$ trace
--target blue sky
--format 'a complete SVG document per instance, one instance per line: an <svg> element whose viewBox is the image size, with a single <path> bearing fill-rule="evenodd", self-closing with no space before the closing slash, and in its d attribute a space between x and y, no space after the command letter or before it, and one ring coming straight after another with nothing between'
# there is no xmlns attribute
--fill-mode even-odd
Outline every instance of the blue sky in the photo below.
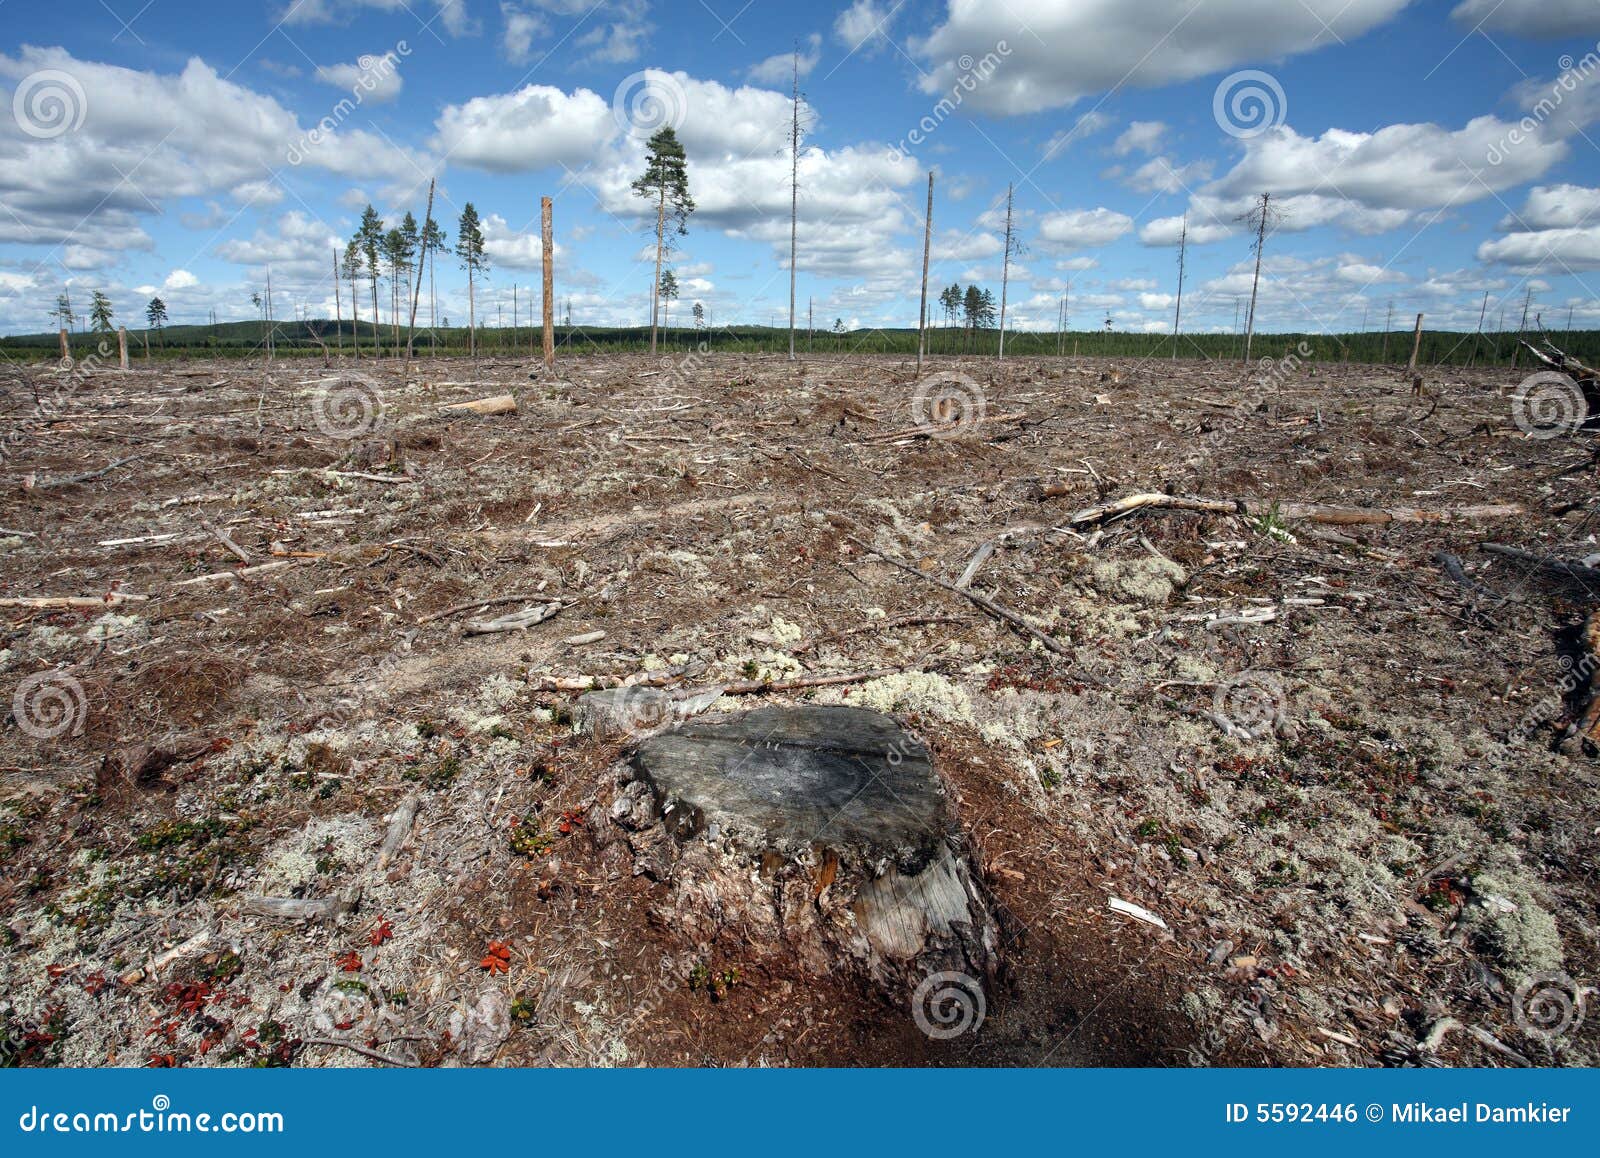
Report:
<svg viewBox="0 0 1600 1158"><path fill-rule="evenodd" d="M370 200L390 223L423 209L429 177L439 178L437 216L451 235L468 200L486 220L492 266L482 311L510 323L514 285L523 325L539 259L538 198L556 198L558 293L577 323L647 322L651 273L645 207L627 191L652 124L673 122L686 145L697 211L671 260L683 289L679 317L701 300L718 323L783 321L787 312L789 55L799 48L808 129L801 151L799 294L823 326L914 325L927 170L936 172L934 287L977 281L999 292L1003 198L1013 182L1021 253L1011 270L1010 325L1052 330L1065 293L1072 327L1171 330L1179 222L1189 225L1183 328L1229 330L1249 292L1250 236L1236 218L1265 190L1285 211L1265 250L1259 329L1377 329L1387 313L1471 329L1488 294L1488 324L1516 321L1528 291L1548 327L1600 325L1600 4L1590 0L906 0L813 6L732 0L273 0L202 4L176 0L3 1L0 20L0 333L41 331L63 287L80 307L101 288L131 324L159 292L176 322L250 318L270 265L278 317L333 314L331 259ZM439 312L466 319L465 275L438 260Z"/></svg>

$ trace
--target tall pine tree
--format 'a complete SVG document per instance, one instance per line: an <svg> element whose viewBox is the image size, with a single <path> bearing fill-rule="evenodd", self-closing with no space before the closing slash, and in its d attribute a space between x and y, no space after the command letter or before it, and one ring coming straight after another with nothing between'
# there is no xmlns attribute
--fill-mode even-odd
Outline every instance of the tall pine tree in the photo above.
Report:
<svg viewBox="0 0 1600 1158"><path fill-rule="evenodd" d="M651 354L656 352L663 261L672 234L683 235L687 234L687 219L696 207L689 192L685 151L671 126L664 126L651 136L647 144L646 171L631 184L634 194L655 203L656 217L654 229L656 241L655 275L652 283Z"/></svg>

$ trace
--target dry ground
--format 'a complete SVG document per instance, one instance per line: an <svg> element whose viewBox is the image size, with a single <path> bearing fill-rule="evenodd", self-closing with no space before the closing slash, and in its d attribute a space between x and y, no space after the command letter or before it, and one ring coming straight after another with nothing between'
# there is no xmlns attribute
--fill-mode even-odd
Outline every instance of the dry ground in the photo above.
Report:
<svg viewBox="0 0 1600 1158"><path fill-rule="evenodd" d="M993 421L948 438L882 438L910 426L914 367L902 359L577 358L548 377L524 362L361 363L374 393L330 408L317 365L192 364L147 372L6 372L0 596L148 596L84 610L5 608L0 687L17 716L0 727L0 993L7 1060L33 1064L588 1064L1593 1064L1597 1017L1551 1040L1517 1024L1513 996L1541 973L1597 979L1597 760L1554 750L1585 689L1567 674L1593 595L1478 550L1488 539L1579 558L1596 552L1594 437L1530 440L1512 426L1504 371L1430 375L1425 395L1373 368L1052 361L939 363L979 385ZM686 945L657 914L662 886L635 872L605 820L623 753L573 732L570 694L538 690L547 677L675 672L686 686L877 670L898 674L799 695L890 710L933 749L975 864L1008 915L1007 969L978 1032L936 1043L918 1031L905 995L874 993L847 975L806 976L730 929L714 945ZM1144 512L1097 529L1062 529L1081 505L1150 490L1383 507L1522 503L1521 518L1334 528L1279 518ZM981 543L997 543L972 587L1026 616L1072 655L1054 656L958 596L883 563L855 539L953 582ZM466 600L520 595L570 604L528 632L463 637ZM361 882L360 904L340 922L305 924L254 915L249 897L333 897ZM418 821L394 860L365 874L392 812L415 796ZM519 396L516 416L474 417L437 406L507 390ZM244 580L181 583L242 566L224 536L253 563L289 564ZM383 403L375 431L343 440L324 428L360 420L373 395ZM1479 593L1448 580L1432 556L1442 549L1462 558ZM20 726L29 711L70 724L54 739ZM1167 930L1112 912L1111 897L1144 906ZM1257 737L1223 732L1228 718L1265 723Z"/></svg>

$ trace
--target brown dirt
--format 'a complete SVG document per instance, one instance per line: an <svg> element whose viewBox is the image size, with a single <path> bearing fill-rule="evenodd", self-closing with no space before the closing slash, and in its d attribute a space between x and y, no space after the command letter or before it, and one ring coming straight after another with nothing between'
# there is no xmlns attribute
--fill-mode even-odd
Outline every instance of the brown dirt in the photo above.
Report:
<svg viewBox="0 0 1600 1158"><path fill-rule="evenodd" d="M1408 382L1370 368L1028 360L960 363L992 414L1026 414L943 438L873 441L910 425L914 367L901 359L576 359L553 381L523 363L362 364L384 422L347 440L317 426L318 366L197 364L126 375L6 371L0 595L149 595L91 612L5 609L0 693L36 676L82 689L67 733L40 740L13 721L0 730L0 1004L7 1059L33 1064L371 1064L358 1053L308 1041L340 1038L423 1064L1510 1064L1466 1031L1419 1050L1429 1028L1452 1016L1536 1064L1592 1064L1598 1018L1548 1040L1515 1019L1513 996L1538 973L1600 978L1595 754L1554 750L1585 697L1575 633L1595 595L1479 551L1486 539L1578 559L1596 552L1594 438L1526 439L1512 424L1504 371L1446 371L1415 401ZM902 676L814 694L892 711L928 743L951 789L963 841L1008 917L1007 967L979 1032L937 1043L918 1031L905 994L877 993L842 971L818 978L729 931L697 946L656 917L663 886L637 874L603 821L623 753L572 734L569 697L531 691L528 678L680 667L693 685L896 667ZM1148 490L1378 507L1523 503L1517 520L1328 528L1235 516L1144 512L1102 528L1060 529L1079 506ZM353 884L396 804L413 792L422 802L414 837L343 925L298 927L241 911L252 895L327 896ZM1000 542L974 584L1071 650L1068 663L957 598L860 552L853 537L952 581L981 542ZM466 599L520 594L572 604L528 633L462 638L463 613L417 622ZM262 564L278 550L317 554L244 583L177 585L239 565L214 528ZM436 405L511 389L522 405L516 417L441 416ZM1240 703L1267 703L1278 725L1251 740L1217 726ZM131 786L115 773L139 744L175 754ZM210 938L153 975L117 978L202 931ZM1453 551L1492 599L1451 584L1432 556ZM1168 931L1111 912L1111 896L1151 909ZM480 1024L499 999L516 1002L509 1036ZM1207 619L1271 608L1273 620L1207 627ZM507 945L508 970L483 968L491 941ZM134 453L141 457L83 482L60 482ZM1071 483L1068 497L1037 500L1039 482ZM872 629L906 615L935 622Z"/></svg>

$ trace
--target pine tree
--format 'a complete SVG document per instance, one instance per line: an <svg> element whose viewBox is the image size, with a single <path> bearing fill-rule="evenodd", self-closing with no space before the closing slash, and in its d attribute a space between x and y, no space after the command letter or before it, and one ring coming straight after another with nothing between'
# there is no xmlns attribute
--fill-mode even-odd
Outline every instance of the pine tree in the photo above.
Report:
<svg viewBox="0 0 1600 1158"><path fill-rule="evenodd" d="M674 273L671 269L662 271L658 288L658 292L661 299L665 304L663 312L663 328L669 328L670 307L672 302L678 299L680 295L680 289Z"/></svg>
<svg viewBox="0 0 1600 1158"><path fill-rule="evenodd" d="M380 254L384 244L384 223L369 202L364 211L354 240L358 243L363 258L365 271L370 279L374 337L374 357L379 355L380 332L378 302L378 285L381 275L381 261Z"/></svg>
<svg viewBox="0 0 1600 1158"><path fill-rule="evenodd" d="M683 235L687 234L687 219L696 207L689 193L685 152L672 127L665 126L652 135L647 144L647 162L645 172L631 184L634 194L656 203L656 220L654 226L656 245L655 277L652 284L651 354L656 352L660 286L663 260L670 242L670 234Z"/></svg>
<svg viewBox="0 0 1600 1158"><path fill-rule="evenodd" d="M462 267L469 273L469 352L476 357L475 298L475 277L488 270L489 266L478 214L473 204L469 201L464 207L458 225L455 253L461 260Z"/></svg>
<svg viewBox="0 0 1600 1158"><path fill-rule="evenodd" d="M160 344L164 349L164 329L168 319L168 313L166 305L160 297L156 296L147 304L146 315L148 327L157 331L160 338Z"/></svg>
<svg viewBox="0 0 1600 1158"><path fill-rule="evenodd" d="M965 290L962 300L963 317L969 348L977 329L982 325L983 309L983 292L975 285L969 285Z"/></svg>
<svg viewBox="0 0 1600 1158"><path fill-rule="evenodd" d="M64 290L57 298L55 307L51 316L57 320L60 328L71 330L76 318L71 302L70 293Z"/></svg>
<svg viewBox="0 0 1600 1158"><path fill-rule="evenodd" d="M91 301L90 318L93 330L99 333L110 333L113 329L113 307L108 298L99 290L93 292Z"/></svg>

